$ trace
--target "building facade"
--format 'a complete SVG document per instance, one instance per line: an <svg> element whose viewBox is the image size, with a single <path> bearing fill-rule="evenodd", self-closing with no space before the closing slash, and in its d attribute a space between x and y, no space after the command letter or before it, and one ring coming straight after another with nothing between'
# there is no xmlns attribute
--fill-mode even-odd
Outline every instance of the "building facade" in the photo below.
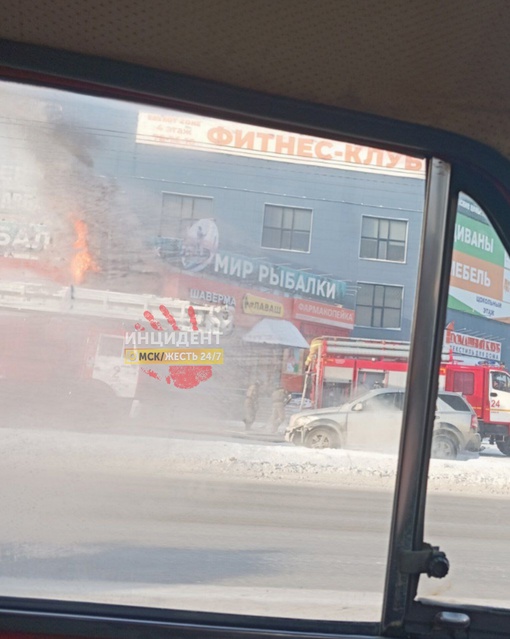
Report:
<svg viewBox="0 0 510 639"><path fill-rule="evenodd" d="M292 338L294 328L306 342L323 334L389 340L410 340L424 203L424 162L413 158L341 142L144 107L115 103L47 90L34 96L30 88L20 87L18 96L9 94L0 126L4 140L0 166L0 256L4 276L55 282L65 286L178 298L199 305L228 306L234 315L235 328L229 347L249 367L248 376L260 375L260 353L265 349L266 368L261 373L272 381L282 372L292 389L292 376L302 372L304 344ZM459 356L476 358L489 352L499 361L510 361L506 351L508 282L505 270L510 263L482 212L465 196L459 204L447 333ZM279 326L274 342L265 340L262 331ZM30 133L27 127L19 112L30 115Z"/></svg>

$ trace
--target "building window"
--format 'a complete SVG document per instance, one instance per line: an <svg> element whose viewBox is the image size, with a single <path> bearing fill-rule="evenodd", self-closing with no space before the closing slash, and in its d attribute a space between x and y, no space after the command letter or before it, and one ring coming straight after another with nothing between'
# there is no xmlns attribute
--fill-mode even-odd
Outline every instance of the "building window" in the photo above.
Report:
<svg viewBox="0 0 510 639"><path fill-rule="evenodd" d="M361 326L380 328L400 329L401 325L401 313L402 305L403 287L377 284L359 283L358 286L356 312L356 325Z"/></svg>
<svg viewBox="0 0 510 639"><path fill-rule="evenodd" d="M213 217L213 198L172 193L165 193L162 193L162 207L160 229L160 236L173 238L177 237L182 238L187 229L195 221L200 219Z"/></svg>
<svg viewBox="0 0 510 639"><path fill-rule="evenodd" d="M399 262L404 262L406 253L407 221L367 216L362 216L362 224L360 250L360 257L367 259L375 259Z"/></svg>
<svg viewBox="0 0 510 639"><path fill-rule="evenodd" d="M106 357L110 357L123 358L124 342L122 337L101 334L100 336L99 343L97 351L98 356Z"/></svg>
<svg viewBox="0 0 510 639"><path fill-rule="evenodd" d="M310 243L312 216L312 210L308 209L271 205L265 205L263 230L262 241L262 247L265 248L306 252L310 251Z"/></svg>

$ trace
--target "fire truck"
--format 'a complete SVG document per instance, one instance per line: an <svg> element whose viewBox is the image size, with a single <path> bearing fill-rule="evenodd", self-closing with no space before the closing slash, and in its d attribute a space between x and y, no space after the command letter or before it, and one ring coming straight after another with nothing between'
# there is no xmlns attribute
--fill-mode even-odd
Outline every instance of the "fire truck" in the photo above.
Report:
<svg viewBox="0 0 510 639"><path fill-rule="evenodd" d="M410 347L409 342L351 338L319 337L312 341L307 359L302 398L309 398L315 409L342 404L355 396L373 388L393 386L405 387ZM510 375L503 366L482 363L474 365L463 364L455 360L450 350L444 349L442 355L439 382L440 389L461 393L474 409L478 418L481 437L489 439L491 443L495 443L503 454L510 456Z"/></svg>
<svg viewBox="0 0 510 639"><path fill-rule="evenodd" d="M75 420L95 411L114 419L127 417L148 388L151 392L154 380L143 374L142 367L127 365L124 360L125 336L146 324L147 312L164 326L166 322L160 309L164 308L174 319L179 331L192 331L189 314L190 302L144 294L134 294L77 287L62 287L52 283L38 284L0 282L0 340L2 356L0 360L0 387L4 416L9 408L16 423L21 421L20 414L27 413L28 423L33 417L56 420L54 406L62 417L69 407L69 419ZM195 305L193 314L198 330L225 335L233 329L233 315L227 307Z"/></svg>

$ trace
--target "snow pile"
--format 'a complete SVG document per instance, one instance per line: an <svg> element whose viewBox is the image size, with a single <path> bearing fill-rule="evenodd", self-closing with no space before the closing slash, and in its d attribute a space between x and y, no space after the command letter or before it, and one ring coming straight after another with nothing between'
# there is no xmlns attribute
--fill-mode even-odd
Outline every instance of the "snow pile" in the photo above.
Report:
<svg viewBox="0 0 510 639"><path fill-rule="evenodd" d="M341 478L344 485L361 485L365 483L372 484L374 480L382 487L391 487L394 483L396 467L396 457L345 450L311 450L303 447L283 446L248 445L217 442L213 450L202 451L201 462L204 468L208 466L224 473L243 475L259 479L266 478L283 480L306 481L314 480L338 483L335 481Z"/></svg>
<svg viewBox="0 0 510 639"><path fill-rule="evenodd" d="M61 470L134 475L167 475L184 474L214 476L221 478L241 478L260 481L309 482L363 489L391 489L394 485L397 463L395 456L352 450L315 450L283 444L271 445L119 435L88 434L71 432L1 429L1 435L3 458L32 470L58 466ZM479 458L455 461L431 460L429 477L429 490L441 492L504 495L510 494L510 460L489 447Z"/></svg>
<svg viewBox="0 0 510 639"><path fill-rule="evenodd" d="M482 453L479 458L472 459L468 461L449 461L431 460L429 472L429 489L444 492L503 495L510 495L510 459L499 454L489 446L488 454Z"/></svg>

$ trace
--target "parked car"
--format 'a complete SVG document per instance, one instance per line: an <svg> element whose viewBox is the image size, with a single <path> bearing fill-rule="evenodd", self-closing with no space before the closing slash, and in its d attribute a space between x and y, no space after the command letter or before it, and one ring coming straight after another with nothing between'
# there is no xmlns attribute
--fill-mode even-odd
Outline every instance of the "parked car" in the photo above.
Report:
<svg viewBox="0 0 510 639"><path fill-rule="evenodd" d="M285 440L296 445L303 445L313 448L336 448L341 447L382 452L397 452L399 441L405 390L399 389L383 388L370 391L341 406L300 412L293 415L286 430ZM476 413L460 393L439 391L432 447L432 457L447 459L457 457L460 452L479 452L481 441Z"/></svg>
<svg viewBox="0 0 510 639"><path fill-rule="evenodd" d="M302 393L292 392L290 394L290 398L285 407L285 413L287 418L296 413L304 409L312 408L312 402L306 398L302 398Z"/></svg>

